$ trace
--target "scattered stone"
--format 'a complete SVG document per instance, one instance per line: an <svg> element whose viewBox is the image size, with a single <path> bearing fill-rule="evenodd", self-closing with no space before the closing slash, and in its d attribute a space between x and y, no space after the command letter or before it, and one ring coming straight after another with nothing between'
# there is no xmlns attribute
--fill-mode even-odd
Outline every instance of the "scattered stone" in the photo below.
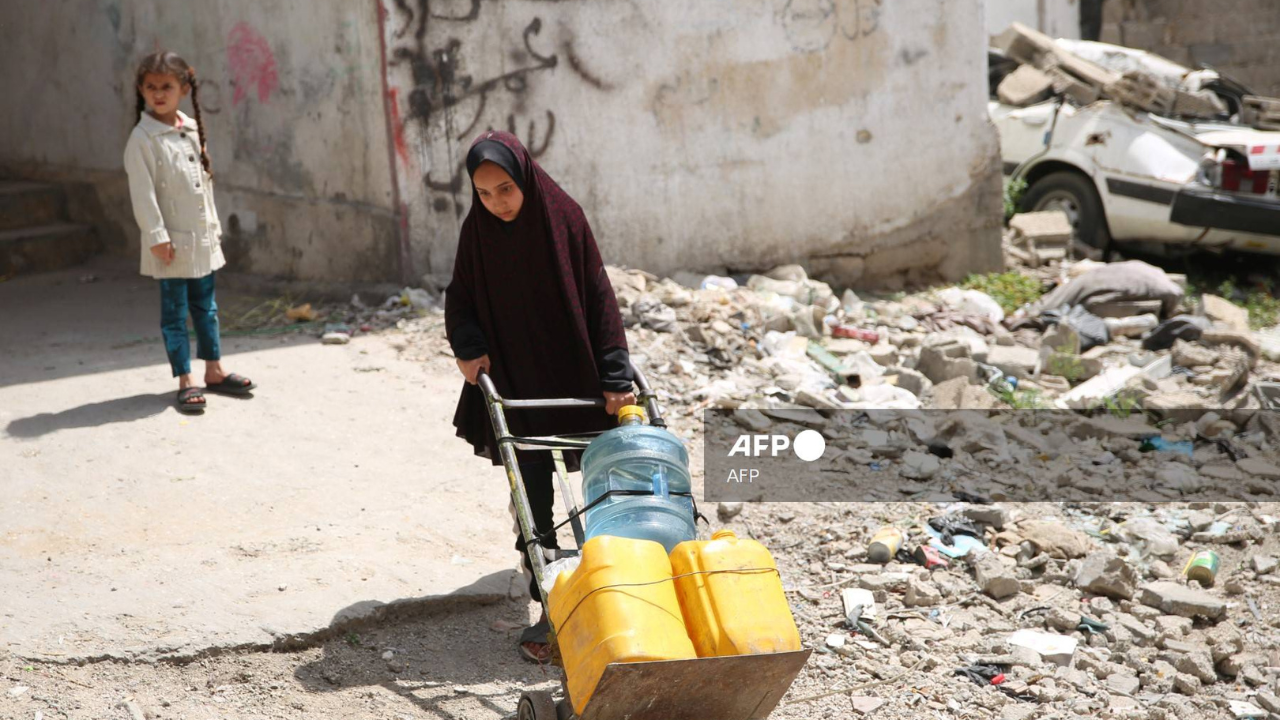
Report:
<svg viewBox="0 0 1280 720"><path fill-rule="evenodd" d="M1217 681L1217 676L1212 659L1207 651L1198 650L1181 655L1176 662L1175 666L1179 672L1188 674L1196 678L1203 684L1211 684Z"/></svg>
<svg viewBox="0 0 1280 720"><path fill-rule="evenodd" d="M1075 584L1082 590L1118 599L1131 599L1134 595L1138 579L1136 572L1122 559L1102 553L1093 553L1084 558L1075 577Z"/></svg>
<svg viewBox="0 0 1280 720"><path fill-rule="evenodd" d="M1010 568L1006 567L995 553L983 553L974 561L975 577L980 589L989 596L998 600L1019 593L1021 589L1021 585L1016 576Z"/></svg>
<svg viewBox="0 0 1280 720"><path fill-rule="evenodd" d="M745 504L741 502L720 502L717 506L717 516L721 522L728 522L742 513Z"/></svg>
<svg viewBox="0 0 1280 720"><path fill-rule="evenodd" d="M351 339L351 335L343 332L329 332L323 334L321 338L321 343L328 345L344 345L349 343Z"/></svg>
<svg viewBox="0 0 1280 720"><path fill-rule="evenodd" d="M1204 294L1202 298L1204 315L1214 322L1241 333L1251 333L1248 310L1240 307L1223 298L1214 295Z"/></svg>
<svg viewBox="0 0 1280 720"><path fill-rule="evenodd" d="M1250 558L1250 564L1254 572L1258 575L1265 575L1274 571L1279 563L1275 557L1264 555L1255 555Z"/></svg>
<svg viewBox="0 0 1280 720"><path fill-rule="evenodd" d="M941 591L932 582L912 579L908 584L903 603L908 607L928 607L936 605L942 602L943 598Z"/></svg>
<svg viewBox="0 0 1280 720"><path fill-rule="evenodd" d="M1108 676L1105 683L1109 690L1127 694L1134 694L1141 686L1140 680L1136 676L1116 673Z"/></svg>
<svg viewBox="0 0 1280 720"><path fill-rule="evenodd" d="M1238 460L1236 464L1237 468L1251 475L1268 479L1280 479L1280 467L1263 459L1255 457L1246 457Z"/></svg>
<svg viewBox="0 0 1280 720"><path fill-rule="evenodd" d="M1192 696L1197 694L1201 688L1201 683L1199 679L1194 676L1179 672L1174 677L1173 687L1176 691L1185 695Z"/></svg>
<svg viewBox="0 0 1280 720"><path fill-rule="evenodd" d="M1280 714L1280 698L1269 692L1259 692L1254 698L1266 711L1273 713Z"/></svg>
<svg viewBox="0 0 1280 720"><path fill-rule="evenodd" d="M1176 340L1172 349L1172 358L1175 365L1186 368L1192 368L1200 366L1212 366L1216 364L1219 358L1219 354L1213 350L1198 344L1180 340Z"/></svg>
<svg viewBox="0 0 1280 720"><path fill-rule="evenodd" d="M869 696L850 696L850 700L853 710L862 715L867 715L879 708L886 702L883 699Z"/></svg>
<svg viewBox="0 0 1280 720"><path fill-rule="evenodd" d="M1224 602L1203 591L1184 586L1168 581L1158 581L1141 587L1140 600L1144 605L1156 608L1167 614L1189 617L1203 616L1213 620L1220 618L1225 614L1226 606Z"/></svg>
<svg viewBox="0 0 1280 720"><path fill-rule="evenodd" d="M1169 615L1162 615L1154 619L1158 631L1162 637L1179 638L1187 634L1193 626L1193 622L1191 618Z"/></svg>
<svg viewBox="0 0 1280 720"><path fill-rule="evenodd" d="M1008 638L1007 642L1011 646L1027 648L1036 652L1044 661L1061 666L1069 666L1074 655L1078 644L1077 639L1071 636L1052 634L1034 630L1024 629L1016 632Z"/></svg>
<svg viewBox="0 0 1280 720"><path fill-rule="evenodd" d="M1008 519L1008 511L1003 507L997 504L988 505L969 505L962 510L961 514L974 522L988 525L997 530L1002 530Z"/></svg>

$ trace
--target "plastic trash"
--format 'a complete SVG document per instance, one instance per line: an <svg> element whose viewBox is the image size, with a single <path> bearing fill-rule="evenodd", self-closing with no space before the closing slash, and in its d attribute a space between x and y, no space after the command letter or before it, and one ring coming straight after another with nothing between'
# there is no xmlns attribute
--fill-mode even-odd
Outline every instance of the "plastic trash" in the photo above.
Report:
<svg viewBox="0 0 1280 720"><path fill-rule="evenodd" d="M929 527L937 531L942 542L947 545L955 544L954 536L959 535L965 535L980 539L984 533L969 519L951 515L946 515L928 519Z"/></svg>
<svg viewBox="0 0 1280 720"><path fill-rule="evenodd" d="M1034 651L1040 655L1043 660L1062 666L1069 665L1079 642L1075 637L1055 634L1029 629L1022 629L1014 633L1007 640L1009 645L1026 648Z"/></svg>
<svg viewBox="0 0 1280 720"><path fill-rule="evenodd" d="M1160 436L1156 436L1143 441L1139 448L1140 452L1169 452L1182 454L1191 459L1194 454L1194 444L1190 441L1180 441L1176 442L1168 440Z"/></svg>
<svg viewBox="0 0 1280 720"><path fill-rule="evenodd" d="M988 549L982 540L968 535L954 535L954 544L943 543L940 532L926 525L925 531L932 539L929 545L950 558L962 558L972 554L976 555L988 551Z"/></svg>
<svg viewBox="0 0 1280 720"><path fill-rule="evenodd" d="M1179 315L1163 322L1143 337L1142 346L1145 350L1168 350L1174 345L1175 341L1180 339L1189 342L1194 342L1200 338L1205 330L1211 326L1211 321L1203 317L1187 315Z"/></svg>
<svg viewBox="0 0 1280 720"><path fill-rule="evenodd" d="M561 573L568 573L572 574L577 568L581 560L581 556L571 556L558 559L549 563L545 566L542 584L542 589L549 595L557 579Z"/></svg>
<svg viewBox="0 0 1280 720"><path fill-rule="evenodd" d="M1141 517L1127 520L1118 526L1115 533L1121 540L1134 546L1139 557L1155 556L1160 557L1171 557L1181 549L1179 539L1162 522L1150 517Z"/></svg>
<svg viewBox="0 0 1280 720"><path fill-rule="evenodd" d="M938 292L939 299L952 309L965 314L977 315L988 318L993 322L998 323L1004 320L1005 314L1000 304L989 295L977 290L966 290L955 287L950 287Z"/></svg>
<svg viewBox="0 0 1280 720"><path fill-rule="evenodd" d="M301 305L290 308L286 311L286 318L292 321L299 322L310 322L315 320L317 315L309 302Z"/></svg>
<svg viewBox="0 0 1280 720"><path fill-rule="evenodd" d="M411 306L417 309L430 309L435 305L434 300L430 294L426 290L419 288L414 288L404 287L400 294L400 304L404 306Z"/></svg>
<svg viewBox="0 0 1280 720"><path fill-rule="evenodd" d="M1122 318L1102 318L1112 337L1139 337L1159 326L1159 318L1154 314L1150 313Z"/></svg>
<svg viewBox="0 0 1280 720"><path fill-rule="evenodd" d="M872 537L867 548L867 556L871 562L883 564L892 560L906 539L905 534L902 530L895 527L882 527Z"/></svg>
<svg viewBox="0 0 1280 720"><path fill-rule="evenodd" d="M706 290L731 290L739 287L738 283L732 278L712 275L708 275L701 280L698 285L699 289Z"/></svg>
<svg viewBox="0 0 1280 720"><path fill-rule="evenodd" d="M879 343L880 337L879 333L875 331L859 328L849 325L838 324L832 327L832 336L838 338L848 338L862 341L874 345Z"/></svg>

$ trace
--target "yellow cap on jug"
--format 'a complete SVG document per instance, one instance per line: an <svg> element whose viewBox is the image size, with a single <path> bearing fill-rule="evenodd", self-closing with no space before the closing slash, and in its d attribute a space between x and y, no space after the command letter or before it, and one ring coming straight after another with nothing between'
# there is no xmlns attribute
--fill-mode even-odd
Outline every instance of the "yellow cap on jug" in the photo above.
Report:
<svg viewBox="0 0 1280 720"><path fill-rule="evenodd" d="M645 418L645 411L640 405L626 405L618 410L617 417L620 424L625 424L631 418L638 418L638 422L643 422Z"/></svg>
<svg viewBox="0 0 1280 720"><path fill-rule="evenodd" d="M727 529L721 529L714 532L711 536L712 540L731 539L736 539L737 537L734 531Z"/></svg>

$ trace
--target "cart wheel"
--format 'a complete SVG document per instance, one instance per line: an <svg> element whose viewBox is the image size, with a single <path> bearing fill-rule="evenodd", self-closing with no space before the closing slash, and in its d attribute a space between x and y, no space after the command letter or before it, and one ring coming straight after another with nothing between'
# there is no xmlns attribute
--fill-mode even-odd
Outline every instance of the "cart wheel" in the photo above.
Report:
<svg viewBox="0 0 1280 720"><path fill-rule="evenodd" d="M557 720L557 706L550 693L539 691L533 691L522 694L518 707L517 720Z"/></svg>

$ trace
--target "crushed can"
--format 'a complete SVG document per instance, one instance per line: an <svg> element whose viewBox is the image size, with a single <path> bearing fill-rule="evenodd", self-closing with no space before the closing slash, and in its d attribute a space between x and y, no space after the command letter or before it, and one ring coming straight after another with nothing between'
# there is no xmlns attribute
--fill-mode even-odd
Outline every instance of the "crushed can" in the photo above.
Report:
<svg viewBox="0 0 1280 720"><path fill-rule="evenodd" d="M902 530L895 527L882 527L872 537L867 548L867 556L872 563L885 564L893 560L905 541L905 534Z"/></svg>
<svg viewBox="0 0 1280 720"><path fill-rule="evenodd" d="M913 557L917 563L931 570L935 568L945 568L949 567L949 561L935 548L925 545L921 545L916 548L913 554Z"/></svg>
<svg viewBox="0 0 1280 720"><path fill-rule="evenodd" d="M1182 574L1190 580L1193 580L1208 588L1214 584L1220 564L1219 556L1211 550L1202 550L1193 554L1184 567Z"/></svg>

